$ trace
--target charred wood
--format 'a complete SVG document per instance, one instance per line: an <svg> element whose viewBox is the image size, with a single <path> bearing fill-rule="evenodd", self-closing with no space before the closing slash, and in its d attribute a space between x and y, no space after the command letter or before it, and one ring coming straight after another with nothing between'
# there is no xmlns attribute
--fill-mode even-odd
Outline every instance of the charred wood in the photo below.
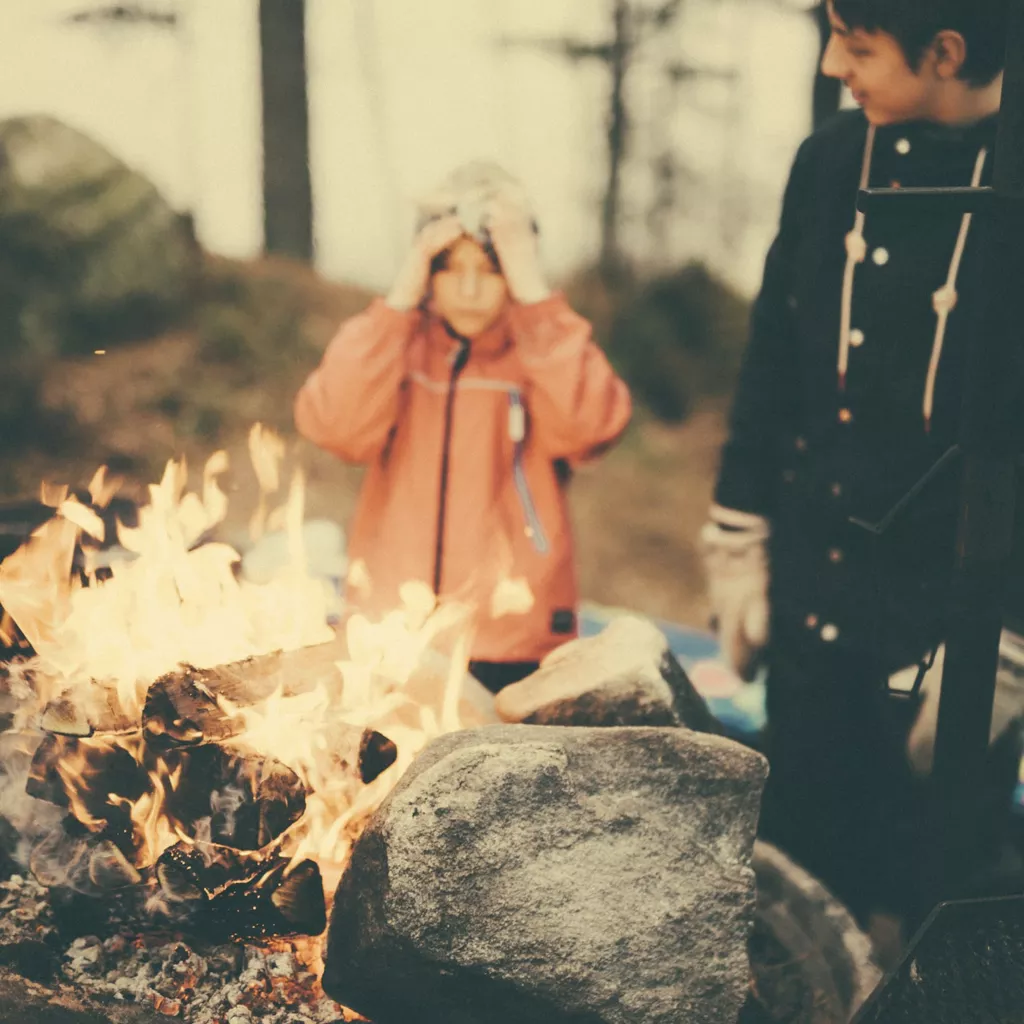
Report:
<svg viewBox="0 0 1024 1024"><path fill-rule="evenodd" d="M316 863L307 860L288 871L289 859L280 857L257 861L229 849L180 844L164 852L157 864L157 873L161 890L168 900L188 909L192 925L213 941L305 934L319 935L326 926L326 912L322 878Z"/></svg>
<svg viewBox="0 0 1024 1024"><path fill-rule="evenodd" d="M360 744L359 753L359 765L360 777L364 784L368 784L373 781L397 760L397 747L393 741L380 733L367 729L363 734Z"/></svg>
<svg viewBox="0 0 1024 1024"><path fill-rule="evenodd" d="M193 837L239 850L256 851L272 843L304 813L306 801L306 790L298 776L284 764L272 758L230 751L216 744L207 744L169 755L175 770L181 769L177 785L167 793L167 812ZM209 831L205 836L200 831L208 821Z"/></svg>
<svg viewBox="0 0 1024 1024"><path fill-rule="evenodd" d="M25 790L30 796L70 809L77 819L95 831L101 830L102 823L122 830L131 819L127 804L136 802L149 788L149 779L145 769L126 748L112 738L104 737L81 738L46 734L33 755Z"/></svg>
<svg viewBox="0 0 1024 1024"><path fill-rule="evenodd" d="M156 680L149 688L143 711L143 726L148 744L157 750L227 740L242 731L244 724L240 717L231 713L231 707L254 707L280 691L285 697L308 692L323 684L333 686L341 679L335 663L345 657L343 640L339 637L327 643L291 651L276 652L208 669L185 666Z"/></svg>

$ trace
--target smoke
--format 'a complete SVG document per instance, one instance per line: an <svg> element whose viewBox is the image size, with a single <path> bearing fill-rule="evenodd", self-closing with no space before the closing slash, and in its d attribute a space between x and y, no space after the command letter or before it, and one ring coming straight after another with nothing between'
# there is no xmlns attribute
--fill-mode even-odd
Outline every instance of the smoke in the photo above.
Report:
<svg viewBox="0 0 1024 1024"><path fill-rule="evenodd" d="M31 797L25 791L34 748L42 737L13 732L0 734L0 823L6 822L11 828L0 828L0 844L4 841L4 834L8 832L14 837L12 848L0 851L7 854L23 869L29 869L31 852L62 820L64 812L58 807Z"/></svg>

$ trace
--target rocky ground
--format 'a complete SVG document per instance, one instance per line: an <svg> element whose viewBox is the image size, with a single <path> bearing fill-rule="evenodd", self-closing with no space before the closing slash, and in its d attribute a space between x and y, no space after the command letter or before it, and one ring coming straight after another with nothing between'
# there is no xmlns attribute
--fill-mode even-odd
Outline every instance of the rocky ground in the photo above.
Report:
<svg viewBox="0 0 1024 1024"><path fill-rule="evenodd" d="M69 941L60 928L47 890L32 879L17 874L0 883L0 963L49 988L67 982L98 1007L134 1004L153 1008L160 1015L196 1024L325 1024L345 1019L341 1008L323 994L318 978L319 942L279 942L263 945L232 944L209 946L156 932L144 936L118 929L107 935L81 935Z"/></svg>

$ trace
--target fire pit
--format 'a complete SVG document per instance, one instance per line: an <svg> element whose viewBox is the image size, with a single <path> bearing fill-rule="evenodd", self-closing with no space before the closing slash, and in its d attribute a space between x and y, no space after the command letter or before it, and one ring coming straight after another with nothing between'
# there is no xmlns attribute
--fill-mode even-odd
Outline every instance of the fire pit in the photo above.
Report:
<svg viewBox="0 0 1024 1024"><path fill-rule="evenodd" d="M308 572L302 544L301 475L275 512L280 446L256 429L250 441L264 496L253 523L282 529L291 557L279 574L254 586L238 576L236 551L212 538L226 504L217 482L227 465L219 454L206 465L200 494L186 493L184 466L172 462L134 524L114 527L101 516L115 488L99 473L82 501L61 492L43 494L54 513L0 568L0 602L23 634L30 653L0 666L0 1021L188 1020L200 1024L316 1024L361 1018L326 996L320 984L326 911L360 838L419 754L445 735L499 721L492 699L465 674L472 608L437 604L425 588L406 587L402 607L379 623L352 616L339 631L327 625L333 594ZM749 925L758 999L749 999L741 1020L840 1021L875 977L855 927L820 891L811 892L796 868L760 846L752 859L760 893L734 921L741 961ZM713 720L658 636L625 642L644 664L619 663L612 689L570 687L538 717L551 739L589 724L714 729ZM745 824L735 828L737 865L747 872L761 776L747 766L752 788L741 800ZM814 962L779 986L778 960ZM612 663L591 646L576 652L588 666ZM641 720L617 721L614 701L623 701ZM96 557L116 539L122 559ZM824 962L812 952L831 926ZM571 673L574 655L558 661Z"/></svg>

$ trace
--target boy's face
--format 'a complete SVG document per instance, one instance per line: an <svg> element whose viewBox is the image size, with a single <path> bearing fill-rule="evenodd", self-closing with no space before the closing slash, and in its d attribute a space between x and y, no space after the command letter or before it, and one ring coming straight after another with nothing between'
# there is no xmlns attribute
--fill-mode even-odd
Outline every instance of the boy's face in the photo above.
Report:
<svg viewBox="0 0 1024 1024"><path fill-rule="evenodd" d="M832 0L828 0L828 11L832 32L821 65L822 74L843 80L871 123L882 125L927 118L934 112L937 90L941 80L936 71L934 54L930 51L926 53L917 72L911 68L899 43L891 34L883 31L868 32L862 29L848 27L835 12Z"/></svg>
<svg viewBox="0 0 1024 1024"><path fill-rule="evenodd" d="M472 338L487 330L500 316L507 302L508 290L505 279L483 247L473 239L463 235L447 252L442 268L435 272L432 279L432 288L436 312L459 334Z"/></svg>

